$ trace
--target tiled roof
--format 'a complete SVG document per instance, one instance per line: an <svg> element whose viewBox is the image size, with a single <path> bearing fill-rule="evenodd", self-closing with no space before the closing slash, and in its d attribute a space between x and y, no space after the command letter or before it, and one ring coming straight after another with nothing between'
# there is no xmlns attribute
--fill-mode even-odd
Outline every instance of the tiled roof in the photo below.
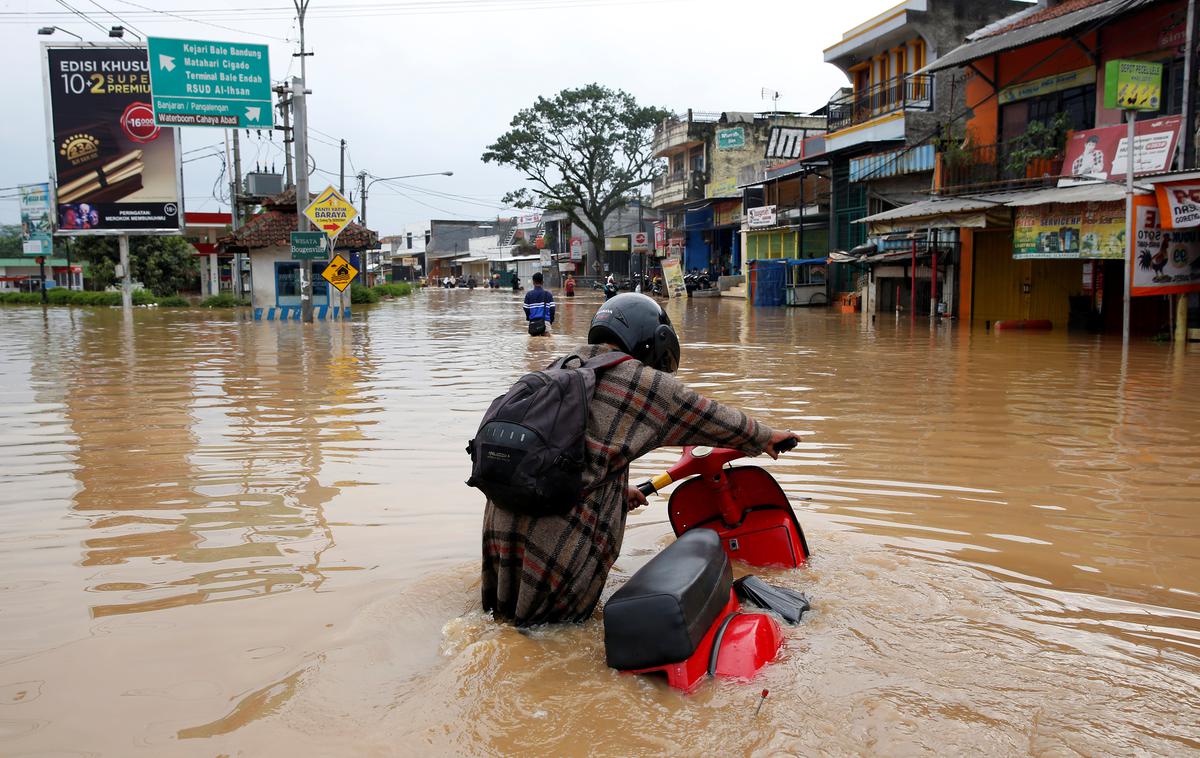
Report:
<svg viewBox="0 0 1200 758"><path fill-rule="evenodd" d="M295 187L290 187L282 193L264 201L262 211L248 218L238 230L218 241L221 248L242 247L251 250L269 247L290 245L290 233L296 230L297 224ZM378 244L378 234L356 223L351 223L338 235L335 248L342 250L375 248Z"/></svg>
<svg viewBox="0 0 1200 758"><path fill-rule="evenodd" d="M1065 0L1056 5L1025 15L1023 10L1018 18L1008 25L999 25L995 28L989 30L985 36L993 36L1050 20L1105 1L1106 0Z"/></svg>
<svg viewBox="0 0 1200 758"><path fill-rule="evenodd" d="M222 247L244 247L251 250L275 246L290 246L290 233L296 231L297 221L294 206L288 207L285 211L276 206L252 216L234 233L219 240ZM378 243L377 233L356 223L350 223L337 238L336 249L363 249L376 247Z"/></svg>

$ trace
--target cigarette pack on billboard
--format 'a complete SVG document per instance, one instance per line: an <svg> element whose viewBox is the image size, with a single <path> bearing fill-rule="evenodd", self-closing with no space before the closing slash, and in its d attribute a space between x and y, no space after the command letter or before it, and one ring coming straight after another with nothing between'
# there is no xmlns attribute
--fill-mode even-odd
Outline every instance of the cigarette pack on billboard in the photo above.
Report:
<svg viewBox="0 0 1200 758"><path fill-rule="evenodd" d="M55 222L59 234L179 233L181 225L181 185L177 129L156 126L150 104L150 81L146 48L63 45L44 46L48 120L55 191Z"/></svg>

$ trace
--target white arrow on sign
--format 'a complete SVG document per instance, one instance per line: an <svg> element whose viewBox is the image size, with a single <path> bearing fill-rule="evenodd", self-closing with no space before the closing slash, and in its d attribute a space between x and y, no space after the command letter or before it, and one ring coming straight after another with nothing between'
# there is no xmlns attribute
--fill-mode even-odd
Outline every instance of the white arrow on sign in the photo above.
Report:
<svg viewBox="0 0 1200 758"><path fill-rule="evenodd" d="M163 54L160 54L159 58L160 60L160 68L164 69L170 72L175 69L174 57Z"/></svg>
<svg viewBox="0 0 1200 758"><path fill-rule="evenodd" d="M261 107L247 107L245 113L247 118L252 121L258 121L260 116L261 111Z"/></svg>

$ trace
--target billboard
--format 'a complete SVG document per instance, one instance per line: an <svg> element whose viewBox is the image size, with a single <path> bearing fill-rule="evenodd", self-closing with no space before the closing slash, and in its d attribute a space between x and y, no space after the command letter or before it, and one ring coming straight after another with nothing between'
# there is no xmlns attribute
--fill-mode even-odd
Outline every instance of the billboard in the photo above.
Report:
<svg viewBox="0 0 1200 758"><path fill-rule="evenodd" d="M59 234L120 234L179 233L182 225L181 178L177 129L156 126L151 105L148 61L146 48L56 44L43 46L46 105L55 201L55 225Z"/></svg>
<svg viewBox="0 0 1200 758"><path fill-rule="evenodd" d="M50 187L48 183L18 185L19 207L23 254L30 256L51 256L53 251L53 241L52 237L53 223L50 196Z"/></svg>
<svg viewBox="0 0 1200 758"><path fill-rule="evenodd" d="M1013 259L1123 259L1125 246L1125 207L1122 201L1065 204L1054 203L1016 208L1013 232Z"/></svg>
<svg viewBox="0 0 1200 758"><path fill-rule="evenodd" d="M1127 125L1117 125L1072 133L1066 146L1063 173L1069 177L1104 179L1124 177L1126 171ZM1174 157L1182 120L1178 115L1162 118L1135 122L1135 149L1134 174L1163 172L1169 168ZM1072 183L1068 178L1063 184Z"/></svg>
<svg viewBox="0 0 1200 758"><path fill-rule="evenodd" d="M1161 220L1164 228L1176 229L1200 226L1200 182L1192 181L1160 183L1155 187L1158 206L1162 214Z"/></svg>

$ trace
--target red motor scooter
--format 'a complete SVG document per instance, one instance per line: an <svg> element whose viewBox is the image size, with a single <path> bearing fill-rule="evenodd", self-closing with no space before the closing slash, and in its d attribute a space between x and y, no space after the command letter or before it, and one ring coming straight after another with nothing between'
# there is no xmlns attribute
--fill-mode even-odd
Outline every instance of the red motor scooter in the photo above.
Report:
<svg viewBox="0 0 1200 758"><path fill-rule="evenodd" d="M670 521L678 539L640 569L608 602L604 609L605 645L608 665L624 672L664 674L671 686L686 692L693 690L706 675L748 679L777 655L783 636L776 618L761 612L742 612L739 597L757 606L775 611L794 624L808 607L807 598L794 591L772 587L751 575L733 582L730 560L736 559L755 566L791 568L803 566L810 554L804 534L782 488L764 468L725 466L744 455L736 450L690 447L670 470L638 486L647 496L677 481L686 480L672 494L668 503ZM776 447L779 453L794 448L797 440L788 440Z"/></svg>

